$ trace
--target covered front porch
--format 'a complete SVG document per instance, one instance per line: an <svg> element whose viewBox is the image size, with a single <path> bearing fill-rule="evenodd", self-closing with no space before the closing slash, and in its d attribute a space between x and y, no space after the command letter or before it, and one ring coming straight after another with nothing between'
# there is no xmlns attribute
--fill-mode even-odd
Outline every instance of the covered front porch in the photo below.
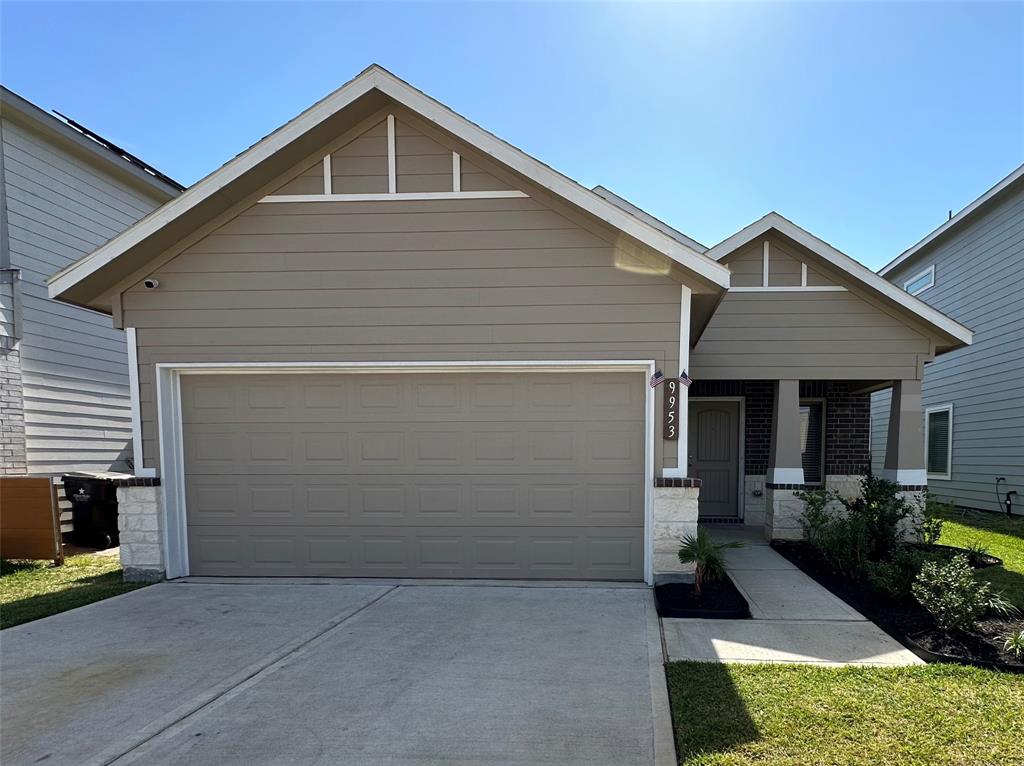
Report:
<svg viewBox="0 0 1024 766"><path fill-rule="evenodd" d="M834 490L847 497L859 494L861 478L871 471L870 428L870 392L880 385L865 386L865 381L804 380L696 381L688 391L686 476L699 480L698 521L712 525L741 525L761 528L766 539L792 539L801 537L800 517L804 505L794 494L800 490L822 488ZM922 492L925 486L920 380L891 381L896 405L891 409L884 476L898 483L905 492Z"/></svg>

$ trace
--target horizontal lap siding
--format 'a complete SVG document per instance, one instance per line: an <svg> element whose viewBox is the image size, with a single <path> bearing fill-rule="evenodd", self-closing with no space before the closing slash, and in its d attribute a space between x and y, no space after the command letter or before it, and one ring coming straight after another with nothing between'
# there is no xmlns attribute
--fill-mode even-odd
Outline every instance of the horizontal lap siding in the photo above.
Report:
<svg viewBox="0 0 1024 766"><path fill-rule="evenodd" d="M146 466L157 465L154 423L155 363L210 362L403 361L653 359L666 371L678 366L679 286L667 276L633 273L616 266L620 258L603 233L594 233L531 199L502 199L257 205L160 268L158 291L133 288L124 295L125 324L137 328ZM665 447L665 460L675 463L674 443Z"/></svg>
<svg viewBox="0 0 1024 766"><path fill-rule="evenodd" d="M716 312L691 356L694 377L709 379L858 379L916 377L917 355L927 355L930 342L914 330L851 293L843 292L729 293Z"/></svg>
<svg viewBox="0 0 1024 766"><path fill-rule="evenodd" d="M1007 477L1003 490L1014 489L1024 494L1024 302L1020 289L1024 263L1024 184L1018 183L1015 189L980 213L974 220L885 277L899 286L931 265L935 265L935 285L916 296L970 328L974 333L973 345L942 355L925 367L923 397L926 407L953 403L953 470L951 480L929 479L931 491L962 506L1001 510L995 491L995 477ZM879 396L876 419L888 410ZM881 445L873 451L884 450L884 432L877 433Z"/></svg>
<svg viewBox="0 0 1024 766"><path fill-rule="evenodd" d="M30 473L56 473L79 469L124 469L131 435L131 423L124 332L112 329L110 317L50 300L44 283L51 275L101 245L153 209L159 201L122 182L50 140L6 119L3 124L4 175L11 263L22 270L21 292L22 324L21 356L26 425L28 469Z"/></svg>

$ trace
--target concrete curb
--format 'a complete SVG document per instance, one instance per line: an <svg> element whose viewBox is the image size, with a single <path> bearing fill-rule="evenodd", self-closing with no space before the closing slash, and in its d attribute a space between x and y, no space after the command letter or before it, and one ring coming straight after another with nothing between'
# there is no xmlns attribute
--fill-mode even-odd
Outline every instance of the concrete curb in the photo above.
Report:
<svg viewBox="0 0 1024 766"><path fill-rule="evenodd" d="M654 762L655 766L676 766L678 762L675 749L673 725L665 671L665 658L662 639L660 619L656 611L653 590L650 590L648 596L644 601L652 709Z"/></svg>

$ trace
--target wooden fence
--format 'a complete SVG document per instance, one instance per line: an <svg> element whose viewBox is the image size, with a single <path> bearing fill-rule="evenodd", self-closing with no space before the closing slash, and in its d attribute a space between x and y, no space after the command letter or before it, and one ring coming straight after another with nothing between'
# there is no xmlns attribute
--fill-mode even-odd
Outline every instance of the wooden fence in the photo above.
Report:
<svg viewBox="0 0 1024 766"><path fill-rule="evenodd" d="M0 478L0 556L6 559L51 559L57 564L63 563L60 512L57 496L57 489L51 477L39 477L5 476Z"/></svg>

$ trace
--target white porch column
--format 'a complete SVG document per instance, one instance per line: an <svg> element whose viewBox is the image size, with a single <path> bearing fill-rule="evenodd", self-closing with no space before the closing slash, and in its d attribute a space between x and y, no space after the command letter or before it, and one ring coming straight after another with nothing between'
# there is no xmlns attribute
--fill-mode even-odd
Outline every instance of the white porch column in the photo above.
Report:
<svg viewBox="0 0 1024 766"><path fill-rule="evenodd" d="M886 450L882 477L905 486L922 486L928 484L924 459L923 412L920 380L902 380L893 383Z"/></svg>
<svg viewBox="0 0 1024 766"><path fill-rule="evenodd" d="M680 384L678 393L679 397L679 410L678 459L677 464L680 470L678 475L685 478L689 476L689 449L688 440L689 432L688 387ZM681 285L680 316L679 361L679 375L689 371L690 345L690 322L692 290L685 285Z"/></svg>

